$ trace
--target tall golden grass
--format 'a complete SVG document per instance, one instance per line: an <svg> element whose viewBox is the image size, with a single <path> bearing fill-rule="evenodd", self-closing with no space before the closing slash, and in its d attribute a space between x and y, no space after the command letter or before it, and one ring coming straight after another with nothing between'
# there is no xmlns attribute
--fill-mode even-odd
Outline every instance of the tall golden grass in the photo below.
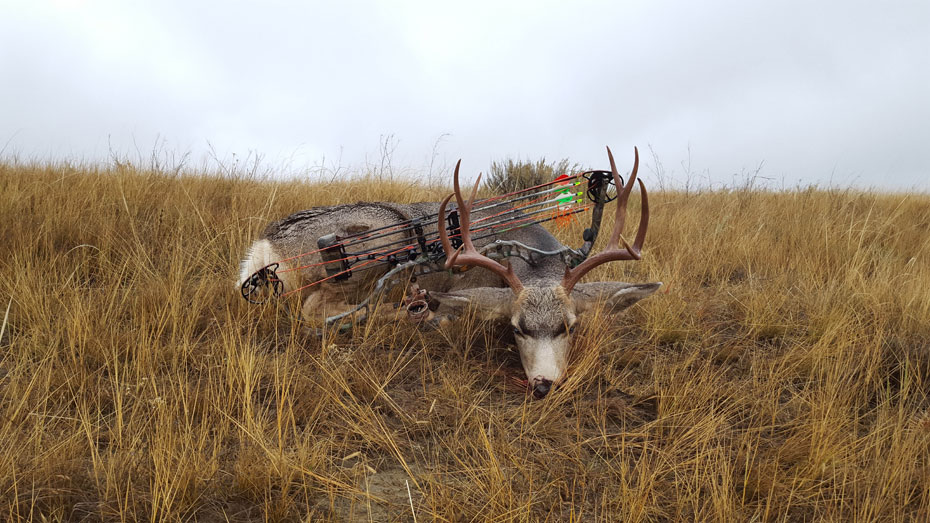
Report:
<svg viewBox="0 0 930 523"><path fill-rule="evenodd" d="M570 379L544 401L531 401L505 376L520 373L516 357L488 327L465 321L452 333L422 332L408 325L368 324L347 335L317 339L293 319L293 304L255 306L244 303L233 286L238 259L268 221L307 207L360 200L437 200L444 194L410 182L301 183L212 176L178 176L120 165L110 168L62 164L28 165L9 161L0 167L0 314L7 310L0 337L0 520L87 520L630 521L928 520L930 510L930 196L812 188L774 193L745 189L651 193L652 219L643 262L611 264L587 278L666 282L661 291L620 317L591 314L577 334ZM556 233L575 245L581 224Z"/></svg>

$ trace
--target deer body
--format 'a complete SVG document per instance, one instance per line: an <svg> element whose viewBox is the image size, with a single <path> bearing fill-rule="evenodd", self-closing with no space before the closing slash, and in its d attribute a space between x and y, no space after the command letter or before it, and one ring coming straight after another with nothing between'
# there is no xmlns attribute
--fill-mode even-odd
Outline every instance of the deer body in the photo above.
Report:
<svg viewBox="0 0 930 523"><path fill-rule="evenodd" d="M439 202L403 204L388 202L356 202L358 203L318 207L294 213L267 226L259 239L252 244L240 266L240 283L257 270L271 263L301 256L285 263L278 273L285 283L285 292L326 277L320 252L299 256L317 249L317 242L321 237L332 233L344 237L415 218L435 216L439 209ZM428 275L430 286L420 285L432 291L450 291L481 287L501 287L506 285L500 276L492 272L477 270L451 275L445 272ZM498 239L517 241L544 250L555 250L564 246L541 225L536 224L475 241L479 247ZM386 272L387 268L380 266L369 270L357 271L347 280L334 283L326 282L320 285L326 289L340 292L351 303L366 296L375 280ZM561 278L564 267L557 257L547 257L533 266L518 258L512 261L514 269L521 279L529 282ZM362 251L405 238L414 238L409 234L398 233L370 242L362 242L352 247L353 251ZM302 293L305 299L321 291L315 285ZM436 224L424 225L424 233L428 235L437 231Z"/></svg>
<svg viewBox="0 0 930 523"><path fill-rule="evenodd" d="M441 272L422 277L417 283L440 302L439 314L453 317L467 308L475 308L484 319L509 321L529 383L536 397L544 397L553 385L564 377L572 334L580 314L602 302L613 312L620 311L655 292L662 283L635 284L622 282L577 283L579 278L591 268L607 261L638 258L648 219L648 207L643 186L644 208L636 243L622 251L618 246L627 199L636 176L636 167L619 197L616 226L607 250L590 258L574 269L568 270L557 256L544 257L533 265L519 258L510 258L507 267L476 252L482 246L495 240L512 240L546 251L558 250L564 246L541 225L537 224L471 242L469 231L471 200L465 203L458 188L458 165L455 172L455 193L462 222L462 248L453 252L445 226L437 228L436 223L424 227L424 234L439 233L446 253L446 266L469 265L473 269L457 274ZM260 239L253 243L242 263L240 282L268 264L284 260L278 272L287 292L326 277L319 253L288 260L316 249L320 237L333 233L343 237L412 219L439 214L438 224L445 224L445 208L452 195L440 203L399 204L383 202L329 206L300 211L269 225ZM374 283L387 269L376 267L361 271L354 271L352 277L342 282L327 281L302 291L304 316L309 319L341 312L364 299ZM409 232L379 238L378 244L412 238ZM350 250L362 252L379 246L360 242ZM611 165L619 188L619 178L611 155ZM481 218L482 212L476 211L474 218ZM479 266L490 270L476 270Z"/></svg>

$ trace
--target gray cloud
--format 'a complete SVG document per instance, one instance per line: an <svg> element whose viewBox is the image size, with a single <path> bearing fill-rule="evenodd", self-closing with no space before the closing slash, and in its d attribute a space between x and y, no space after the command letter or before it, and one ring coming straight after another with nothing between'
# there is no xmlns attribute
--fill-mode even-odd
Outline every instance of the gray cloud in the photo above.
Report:
<svg viewBox="0 0 930 523"><path fill-rule="evenodd" d="M272 162L287 158L295 168L342 155L342 164L358 164L376 155L380 138L391 133L398 139L395 163L424 167L439 136L449 133L438 151L447 164L459 157L476 172L502 156L569 158L593 166L604 166L603 146L608 143L624 158L631 145L652 146L664 166L682 182L690 148L690 176L721 184L764 163L762 173L777 186L814 183L873 185L886 189L930 188L930 31L930 4L924 1L875 4L862 2L781 2L769 5L715 0L702 3L527 2L523 3L349 2L290 5L286 3L164 2L141 8L118 2L64 2L0 7L0 140L26 156L106 159L109 146L121 152L152 146L160 135L170 148L202 155L210 141L220 153L260 151Z"/></svg>

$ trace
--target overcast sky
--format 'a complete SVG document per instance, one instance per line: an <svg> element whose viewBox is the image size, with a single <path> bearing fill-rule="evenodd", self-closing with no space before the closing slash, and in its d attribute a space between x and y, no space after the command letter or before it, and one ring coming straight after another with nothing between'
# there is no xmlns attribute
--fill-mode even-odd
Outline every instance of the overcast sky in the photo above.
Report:
<svg viewBox="0 0 930 523"><path fill-rule="evenodd" d="M490 161L504 157L570 159L591 167L607 167L604 145L609 145L627 169L634 144L647 156L647 173L656 170L650 146L670 178L728 184L757 169L777 187L811 183L930 190L930 1L874 2L848 1L704 2L408 2L20 1L0 0L0 147L26 158L107 160L111 150L123 155L159 148L199 159L209 157L210 144L222 160L259 151L267 163L295 173L325 162L351 168L378 161L380 145L392 135L393 165L426 171L435 152L435 165L449 165L461 157L468 172L486 171Z"/></svg>

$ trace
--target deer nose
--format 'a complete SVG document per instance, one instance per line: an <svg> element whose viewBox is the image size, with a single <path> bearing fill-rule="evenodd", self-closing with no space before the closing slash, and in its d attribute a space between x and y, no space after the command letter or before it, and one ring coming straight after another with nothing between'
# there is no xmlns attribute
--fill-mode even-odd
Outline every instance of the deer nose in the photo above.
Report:
<svg viewBox="0 0 930 523"><path fill-rule="evenodd" d="M535 381L535 385L533 389L533 396L537 399L541 399L545 397L551 389L552 381L547 379L541 379L537 378Z"/></svg>

